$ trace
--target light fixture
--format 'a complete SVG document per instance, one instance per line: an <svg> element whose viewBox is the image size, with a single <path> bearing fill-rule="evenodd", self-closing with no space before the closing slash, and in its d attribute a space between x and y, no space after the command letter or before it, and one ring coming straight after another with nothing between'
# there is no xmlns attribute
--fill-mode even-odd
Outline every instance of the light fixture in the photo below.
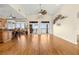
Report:
<svg viewBox="0 0 79 59"><path fill-rule="evenodd" d="M40 9L39 14L44 15L48 14L47 13L47 11L43 9L42 9L41 5L42 6L40 3Z"/></svg>
<svg viewBox="0 0 79 59"><path fill-rule="evenodd" d="M9 16L9 19L17 18L15 17L14 17L11 13Z"/></svg>
<svg viewBox="0 0 79 59"><path fill-rule="evenodd" d="M57 23L55 24L60 25L61 25L61 20L65 18L67 18L67 16L62 16L64 15L61 14L57 15L58 16L54 19L53 24Z"/></svg>

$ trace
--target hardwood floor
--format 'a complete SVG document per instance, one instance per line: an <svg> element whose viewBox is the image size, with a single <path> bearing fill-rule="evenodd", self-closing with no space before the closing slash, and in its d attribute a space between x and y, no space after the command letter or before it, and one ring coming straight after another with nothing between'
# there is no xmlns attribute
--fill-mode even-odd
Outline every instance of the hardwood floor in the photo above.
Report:
<svg viewBox="0 0 79 59"><path fill-rule="evenodd" d="M56 37L57 36L49 35L30 35L26 36L24 35L20 35L22 36L18 37L18 39L14 39L6 43L1 43L0 46L0 54L3 55L66 55L64 54L69 55L76 55L77 53L77 46L76 45L61 39Z"/></svg>

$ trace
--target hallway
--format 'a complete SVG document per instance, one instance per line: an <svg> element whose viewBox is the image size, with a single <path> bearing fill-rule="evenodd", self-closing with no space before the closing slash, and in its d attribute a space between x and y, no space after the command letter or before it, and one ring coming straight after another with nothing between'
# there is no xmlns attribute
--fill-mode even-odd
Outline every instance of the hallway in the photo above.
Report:
<svg viewBox="0 0 79 59"><path fill-rule="evenodd" d="M48 34L40 35L31 35L31 34L27 36L24 34L21 35L21 36L16 39L14 39L11 41L4 43L0 44L0 54L3 55L1 54L8 55L49 55L53 54L51 55L65 54L69 55L72 54L72 55L77 54L77 46L73 44L63 40L52 35L46 35Z"/></svg>

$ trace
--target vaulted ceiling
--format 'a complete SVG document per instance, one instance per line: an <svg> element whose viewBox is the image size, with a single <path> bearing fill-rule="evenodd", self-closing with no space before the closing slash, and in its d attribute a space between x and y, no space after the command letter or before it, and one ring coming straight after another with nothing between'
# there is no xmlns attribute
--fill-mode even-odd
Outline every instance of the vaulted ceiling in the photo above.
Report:
<svg viewBox="0 0 79 59"><path fill-rule="evenodd" d="M26 17L32 15L37 15L40 10L40 4L0 4L0 16L2 16L9 17L12 13L12 16L19 17ZM63 5L50 4L43 4L42 3L41 8L47 11L47 14L52 16L59 11L59 10L62 6Z"/></svg>
<svg viewBox="0 0 79 59"><path fill-rule="evenodd" d="M18 13L17 12L17 11L13 9L10 5L6 4L0 4L0 17L8 17L12 14L14 16L18 17L22 17L22 15Z"/></svg>

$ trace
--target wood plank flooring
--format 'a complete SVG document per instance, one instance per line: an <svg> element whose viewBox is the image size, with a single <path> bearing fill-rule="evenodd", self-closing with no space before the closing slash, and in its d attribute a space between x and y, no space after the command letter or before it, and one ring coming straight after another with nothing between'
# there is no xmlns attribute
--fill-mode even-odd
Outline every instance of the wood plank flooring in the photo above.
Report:
<svg viewBox="0 0 79 59"><path fill-rule="evenodd" d="M45 35L31 35L25 36L27 35L22 35L16 39L14 39L10 41L5 43L1 43L0 46L0 55L76 55L77 53L77 46L76 45L61 39L57 37L52 35L48 35L44 34Z"/></svg>

